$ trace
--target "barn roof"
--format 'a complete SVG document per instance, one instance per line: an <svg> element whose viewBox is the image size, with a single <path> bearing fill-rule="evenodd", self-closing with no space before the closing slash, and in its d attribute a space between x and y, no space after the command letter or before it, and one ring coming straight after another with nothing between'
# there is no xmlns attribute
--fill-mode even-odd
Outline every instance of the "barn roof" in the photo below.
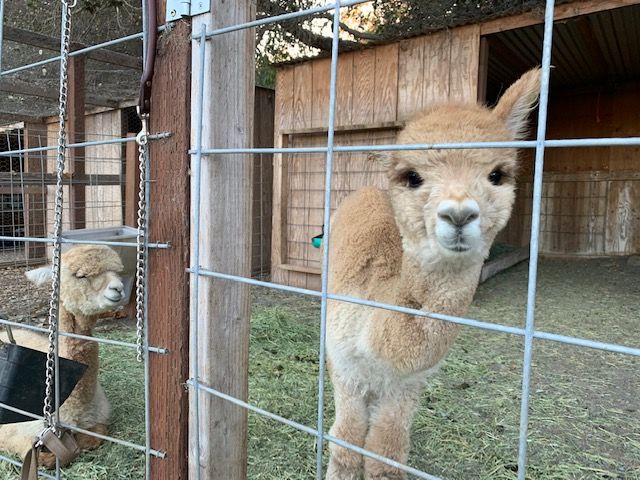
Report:
<svg viewBox="0 0 640 480"><path fill-rule="evenodd" d="M50 2L27 0L18 0L6 3L2 55L2 75L0 79L0 123L35 120L56 114L58 101L59 75L58 61L45 62L59 55L59 9L52 10ZM134 40L126 43L94 51L85 55L85 91L87 107L108 107L113 108L137 98L141 66L141 42ZM140 30L138 10L134 9L118 16L112 12L100 21L96 22L96 14L79 8L72 19L72 51L120 37ZM31 68L20 69L35 62L43 62Z"/></svg>
<svg viewBox="0 0 640 480"><path fill-rule="evenodd" d="M426 16L421 20L410 24L400 24L396 27L387 29L381 40L355 45L351 44L341 51L363 50L386 44L393 43L406 39L439 31L474 24L493 23L500 20L507 22L509 17L516 17L524 15L532 19L543 21L544 17L545 0L524 0L517 2L510 0L496 0L484 2L462 1L455 3L456 10L443 13L437 3L452 3L450 2L427 2L433 5L434 14ZM596 0L556 0L556 11L560 5L566 12L570 8L569 3L580 4L586 7L586 11L598 11L606 9L613 9L638 3L634 0L617 0L606 2L600 2ZM329 57L331 52L322 52L318 54L301 57L286 61L276 63L277 67L303 63L310 60Z"/></svg>

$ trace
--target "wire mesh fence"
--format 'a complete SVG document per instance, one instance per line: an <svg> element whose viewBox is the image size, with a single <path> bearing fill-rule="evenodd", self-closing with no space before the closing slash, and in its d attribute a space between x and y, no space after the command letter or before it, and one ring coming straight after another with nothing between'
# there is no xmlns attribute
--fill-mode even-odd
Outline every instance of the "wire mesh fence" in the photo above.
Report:
<svg viewBox="0 0 640 480"><path fill-rule="evenodd" d="M318 480L323 479L324 466L323 451L326 443L333 443L413 475L418 478L433 479L438 477L347 442L326 432L324 416L325 400L325 349L327 306L329 301L345 302L449 322L466 326L514 335L522 338L524 344L522 373L517 474L520 480L526 476L530 388L534 339L639 356L640 351L637 347L601 342L538 330L535 325L535 314L538 256L541 228L541 209L543 198L543 169L545 149L554 148L624 145L638 145L639 137L546 140L554 8L553 0L546 2L542 56L538 61L542 66L542 81L535 139L526 141L483 142L401 145L390 143L379 145L369 144L337 145L335 128L338 66L338 44L341 8L363 3L356 0L335 3L213 30L194 32L194 40L200 53L193 56L201 60L193 75L202 75L206 68L204 61L208 40L216 36L277 22L310 16L322 12L332 11L333 29L330 71L326 91L329 97L326 132L316 137L317 142L292 142L281 148L220 148L204 145L199 135L191 152L195 161L196 178L195 195L200 191L200 170L204 162L216 162L216 155L243 154L282 154L290 166L288 173L293 192L300 197L291 201L287 215L292 216L291 225L303 227L300 239L292 237L288 246L292 262L321 269L320 291L252 279L209 269L201 266L197 248L189 269L197 285L199 277L209 277L316 297L321 300L317 413L315 427L299 423L266 410L206 384L206 380L199 378L198 352L192 352L192 377L188 382L194 392L193 415L200 417L200 392L212 395L310 435L316 439L317 449L315 475ZM336 166L338 154L380 151L406 151L487 148L521 148L535 150L535 170L532 183L530 236L530 256L527 295L526 320L523 328L425 311L332 293L328 289L328 279L330 239L330 215L337 197L351 189L342 185ZM305 251L296 256L296 243L306 243L324 227L323 250L310 259ZM191 327L196 337L192 342L192 350L198 344L198 297L192 299ZM199 207L197 202L194 211L195 233L194 246L199 244ZM200 89L196 105L200 112L208 94ZM200 459L203 452L197 432L194 459ZM312 155L322 156L325 163L312 162L318 169L311 174ZM322 198L322 208L317 201L310 201L311 194ZM297 219L295 209L306 205ZM201 115L195 114L199 122L203 121ZM201 122L194 126L201 130ZM317 184L321 188L314 188L311 183Z"/></svg>
<svg viewBox="0 0 640 480"><path fill-rule="evenodd" d="M5 125L0 133L0 187L2 194L0 264L3 268L3 290L0 326L13 327L19 343L47 337L30 336L26 333L47 334L54 322L47 322L45 287L29 286L23 273L31 266L51 261L53 245L60 241L63 251L74 245L107 245L118 251L125 268L118 288L130 298L135 267L136 229L126 230L125 221L134 227L138 208L135 185L139 176L136 137L141 125L131 101L137 92L141 62L136 56L138 42L145 37L145 31L109 40L113 30L122 30L122 24L112 25L89 37L102 42L88 46L77 42L83 36L74 34L72 41L72 79L59 77L64 55L56 55L64 45L64 29L60 29L60 11L63 19L70 17L76 3L58 2L52 5L7 3L2 0L0 7L0 52L5 54L1 69L3 106L0 117ZM109 348L105 354L125 355L133 366L141 342L145 360L144 367L129 369L142 381L132 396L142 401L143 408L131 413L131 421L143 424L142 435L119 431L109 432L72 416L59 420L59 382L55 381L56 429L66 429L94 442L106 441L141 454L140 459L147 468L151 457L164 458L164 453L151 448L149 436L148 353L167 355L165 347L149 346L146 334L138 341L93 333L93 326L76 317L77 323L63 322L54 314L55 323L62 322L56 335L53 356L56 381L61 355L71 356L68 345L77 341L83 350L97 352L98 345ZM1 408L37 420L39 424L19 424L17 430L1 434L16 437L2 441L28 442L43 431L47 417L0 402ZM69 96L71 107L65 114L68 130L63 149L66 169L59 171L58 143L59 127L56 111L59 89ZM54 222L57 174L62 175L62 238L58 239ZM39 471L39 477L60 479L63 475L60 462L56 461L51 472ZM24 13L21 8L28 10L40 33L23 30ZM80 23L86 34L94 25L90 15L85 13ZM150 243L142 239L145 248L169 248L167 244ZM90 354L78 359L98 369ZM0 459L16 466L22 466L18 460L2 455ZM101 25L124 20L120 12ZM102 391L94 377L95 385L88 390L97 389L97 399ZM169 136L164 134L148 136L150 141ZM99 312L114 315L113 309L99 308ZM123 11L134 12L137 8L126 5ZM58 297L52 301L64 308ZM126 271L132 256L134 265ZM12 16L9 24L4 12ZM73 316L82 315L80 311L74 310ZM3 469L0 476L11 473ZM48 28L52 36L42 32Z"/></svg>
<svg viewBox="0 0 640 480"><path fill-rule="evenodd" d="M315 477L320 480L324 475L324 446L333 443L406 472L418 478L433 479L438 477L327 433L325 418L325 342L328 303L332 301L402 313L514 336L523 340L524 348L519 433L518 478L525 479L527 460L527 437L533 348L536 341L547 341L639 357L640 348L540 330L535 327L535 307L538 249L541 235L558 233L560 222L553 223L554 212L547 212L544 201L560 194L543 185L544 149L617 145L640 146L639 137L547 140L545 135L551 56L554 1L549 0L546 7L542 63L543 78L536 139L526 141L399 145L394 143L397 125L389 126L375 141L367 134L343 140L336 126L339 92L337 87L339 46L338 33L333 34L329 74L325 91L330 101L322 132L290 133L288 146L279 148L261 145L231 149L205 145L200 135L190 151L196 166L194 195L196 199L200 188L198 172L203 162L216 162L216 154L254 154L252 263L251 278L220 272L201 266L196 246L188 271L198 284L198 277L213 278L302 295L321 301L316 418L315 426L287 418L211 387L198 373L198 300L192 297L191 329L195 336L192 346L192 373L187 383L199 399L200 393L214 396L304 433L316 441ZM488 148L521 148L535 151L535 175L524 195L524 217L532 219L521 228L532 233L526 323L519 327L432 312L337 294L328 290L328 280L331 214L346 195L362 186L383 181L379 171L367 159L367 153L378 151L409 151ZM0 134L0 181L2 225L0 251L0 262L23 265L46 260L51 231L52 161L55 139L48 128L39 130L26 125L13 125ZM140 131L140 123L131 108L115 113L117 121L96 118L80 140L68 150L70 162L83 162L83 175L68 176L65 197L76 187L85 191L82 203L67 203L64 216L65 228L78 227L76 212L83 212L80 223L85 229L123 225L126 218L126 189L132 163L127 162L127 147L135 141L127 133ZM298 231L287 237L288 264L318 271L322 276L302 288L266 280L271 267L271 231L272 213L273 155L281 154L290 166L286 174L292 196L286 208L287 224ZM204 54L212 37L259 26L329 12L335 33L339 32L341 9L360 4L364 0L351 0L302 10L289 14L264 18L257 21L194 34L195 65L193 75L205 77ZM144 444L87 431L74 425L65 425L72 430L115 443L145 454L147 465L151 456L162 458L166 453L152 449L147 432ZM130 349L136 348L135 343L60 332L64 336ZM73 54L87 53L142 37L141 33L81 49ZM58 58L54 57L0 72L4 76L56 62ZM42 332L44 328L2 318L0 323ZM309 238L323 234L323 249L309 249ZM201 90L195 103L199 110L210 100L206 90ZM196 463L204 456L197 432L197 439L192 461ZM198 245L199 210L194 208L195 237L192 245ZM604 192L591 190L584 195L595 200L604 198ZM168 353L162 346L150 346L147 351L158 354ZM54 474L41 473L42 478L61 478L59 467ZM17 460L1 455L2 460L18 466ZM149 243L149 248L168 248L166 244ZM191 414L197 417L201 414L197 401ZM595 223L605 214L599 209ZM73 155L80 148L84 149L84 155ZM133 249L136 245L132 241L124 244ZM115 242L88 242L111 245ZM193 126L201 132L201 123ZM590 232L574 232L586 236Z"/></svg>

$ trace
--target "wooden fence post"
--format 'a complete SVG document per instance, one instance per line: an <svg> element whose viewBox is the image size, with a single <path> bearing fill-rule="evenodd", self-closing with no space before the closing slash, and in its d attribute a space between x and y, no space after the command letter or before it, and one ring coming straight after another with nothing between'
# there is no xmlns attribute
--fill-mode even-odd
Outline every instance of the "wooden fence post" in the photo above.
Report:
<svg viewBox="0 0 640 480"><path fill-rule="evenodd" d="M68 143L79 143L85 141L85 60L84 55L69 57L68 86ZM86 188L84 184L74 184L73 177L83 177L85 173L85 147L70 149L70 161L67 168L72 175L72 183L69 193L70 224L72 229L81 229L86 227Z"/></svg>
<svg viewBox="0 0 640 480"><path fill-rule="evenodd" d="M204 268L236 275L250 276L251 256L252 155L216 155L202 157L201 211L199 243L200 247L200 265ZM207 41L206 51L202 138L204 147L231 148L252 146L253 128L255 31L251 28L213 37ZM248 365L250 289L246 284L202 277L199 281L198 318L199 338L198 347L200 381L218 390L243 400L248 399ZM247 411L215 396L200 393L200 425L190 422L190 473L193 479L197 468L201 479L245 480L247 472ZM194 17L192 33L199 36L205 23L210 30L255 20L255 1L249 0L212 0L210 13ZM192 144L195 148L199 62L199 51L195 42L192 54ZM195 458L195 440L200 436L200 458Z"/></svg>
<svg viewBox="0 0 640 480"><path fill-rule="evenodd" d="M39 192L35 193L37 186L35 186L32 193L25 194L23 200L24 224L26 237L47 237L46 229L47 189L44 185ZM24 148L27 149L47 146L46 124L26 123L24 129ZM38 174L45 176L47 168L46 154L30 152L25 154L24 163L24 172ZM25 253L27 262L38 261L46 262L46 243L25 242ZM32 191L31 187L26 191Z"/></svg>
<svg viewBox="0 0 640 480"><path fill-rule="evenodd" d="M150 384L151 446L167 453L166 459L151 459L151 479L184 480L188 477L188 397L184 384L188 377L189 302L189 277L186 271L189 260L189 214L190 182L189 176L190 118L190 72L191 30L188 21L179 21L159 36L151 101L150 132L171 132L170 138L150 142L150 198L149 237L151 241L171 242L171 249L151 249L149 255L149 340L151 345L162 346L170 349L167 355L150 354ZM158 25L164 24L165 0L158 0Z"/></svg>

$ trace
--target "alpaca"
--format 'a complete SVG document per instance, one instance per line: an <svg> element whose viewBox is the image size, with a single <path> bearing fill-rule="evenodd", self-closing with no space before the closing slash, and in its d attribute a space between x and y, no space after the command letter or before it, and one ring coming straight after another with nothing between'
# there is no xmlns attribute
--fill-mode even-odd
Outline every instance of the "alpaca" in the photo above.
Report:
<svg viewBox="0 0 640 480"><path fill-rule="evenodd" d="M515 149L462 149L452 150L398 151L380 156L389 177L388 193L370 186L357 190L343 201L332 217L329 274L329 288L331 292L427 311L459 316L465 314L474 296L482 266L495 237L508 221L514 200L517 153ZM458 334L460 326L453 323L331 300L328 311L326 345L329 371L334 390L336 417L329 434L404 464L408 458L411 425L421 392L429 376L435 372ZM398 137L399 143L439 143L457 141L508 141L522 138L527 126L527 117L537 101L540 79L539 68L526 73L508 89L493 109L473 104L446 104L421 113L410 119ZM326 479L331 480L355 480L361 478L363 469L365 480L406 479L406 474L400 470L330 443L330 458Z"/></svg>
<svg viewBox="0 0 640 480"><path fill-rule="evenodd" d="M115 309L124 297L124 286L118 273L124 269L121 260L115 251L108 247L99 245L75 246L62 255L61 268L59 319L59 331L91 336L99 314ZM62 422L101 434L106 434L110 411L110 405L97 378L99 366L99 348L96 342L59 336L60 356L86 364L88 368L81 379L60 409L60 418ZM5 450L23 457L33 444L34 438L44 430L44 423L40 420L20 423L0 425L0 450ZM17 344L41 351L48 351L48 337L38 332L22 330L13 332ZM51 281L52 270L49 266L26 272L27 278L38 286ZM84 434L75 434L80 449L92 449L100 445L103 440ZM42 452L40 456L40 464L48 468L55 466L55 457L50 453ZM1 341L7 341L5 335Z"/></svg>

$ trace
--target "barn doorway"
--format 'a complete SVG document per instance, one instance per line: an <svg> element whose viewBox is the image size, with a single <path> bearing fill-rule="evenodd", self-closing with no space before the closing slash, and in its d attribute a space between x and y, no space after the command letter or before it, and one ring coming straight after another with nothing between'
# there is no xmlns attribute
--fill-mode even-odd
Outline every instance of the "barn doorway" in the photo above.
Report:
<svg viewBox="0 0 640 480"><path fill-rule="evenodd" d="M555 23L552 54L552 70L547 130L547 139L614 137L635 136L640 129L640 49L640 6L635 5L576 17ZM540 252L546 255L571 256L607 256L638 255L640 251L640 147L547 148L545 154L540 246ZM494 104L506 87L527 70L537 65L542 55L543 24L539 24L500 32L482 37L481 74L479 96L489 104ZM522 246L528 242L531 228L531 202L533 187L533 149L523 152L517 200L512 218L499 241ZM533 139L535 124L530 131Z"/></svg>

